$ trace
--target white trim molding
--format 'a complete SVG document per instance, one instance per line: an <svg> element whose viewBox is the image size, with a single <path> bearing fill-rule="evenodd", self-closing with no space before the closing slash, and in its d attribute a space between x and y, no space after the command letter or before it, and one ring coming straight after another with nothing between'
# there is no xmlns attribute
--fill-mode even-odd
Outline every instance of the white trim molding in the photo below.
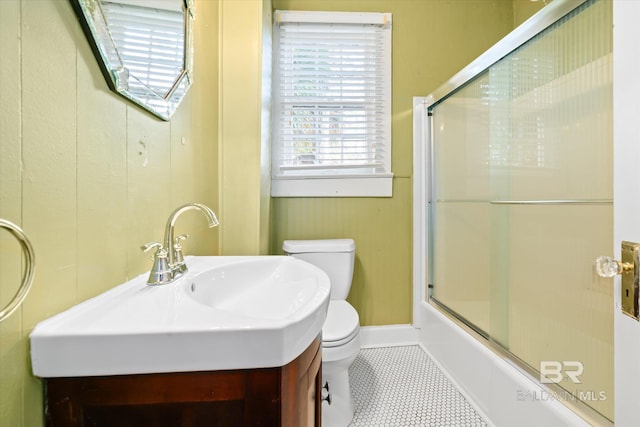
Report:
<svg viewBox="0 0 640 427"><path fill-rule="evenodd" d="M385 176L378 176L351 178L341 178L337 177L329 178L312 178L306 177L303 179L292 178L288 179L277 178L272 180L271 193L272 197L310 197L311 194L314 197L392 197L392 191L393 175L389 174Z"/></svg>
<svg viewBox="0 0 640 427"><path fill-rule="evenodd" d="M430 140L430 123L427 116L426 97L414 97L413 102L413 326L419 329L421 324L419 308L421 303L427 299L428 293L428 227L427 223L430 181L430 155L431 149L427 145Z"/></svg>
<svg viewBox="0 0 640 427"><path fill-rule="evenodd" d="M409 324L405 325L362 326L360 330L361 348L385 347L411 345L418 345L418 330Z"/></svg>

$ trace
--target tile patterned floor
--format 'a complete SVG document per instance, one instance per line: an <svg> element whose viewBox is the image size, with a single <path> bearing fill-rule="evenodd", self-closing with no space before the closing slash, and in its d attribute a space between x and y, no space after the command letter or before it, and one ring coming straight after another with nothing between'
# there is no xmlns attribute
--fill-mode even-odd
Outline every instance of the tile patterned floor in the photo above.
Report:
<svg viewBox="0 0 640 427"><path fill-rule="evenodd" d="M355 409L354 419L349 427L408 427L419 426L464 427L487 426L486 422L469 403L419 346L391 347L362 349L350 369L349 373Z"/></svg>

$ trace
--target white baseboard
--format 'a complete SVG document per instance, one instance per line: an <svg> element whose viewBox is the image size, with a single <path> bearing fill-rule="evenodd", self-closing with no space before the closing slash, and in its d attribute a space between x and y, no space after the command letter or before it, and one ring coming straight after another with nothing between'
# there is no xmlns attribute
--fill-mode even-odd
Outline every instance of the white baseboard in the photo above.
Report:
<svg viewBox="0 0 640 427"><path fill-rule="evenodd" d="M418 334L418 330L411 325L394 325L372 326L366 326L360 328L361 348L383 347L410 345L417 345L419 341Z"/></svg>

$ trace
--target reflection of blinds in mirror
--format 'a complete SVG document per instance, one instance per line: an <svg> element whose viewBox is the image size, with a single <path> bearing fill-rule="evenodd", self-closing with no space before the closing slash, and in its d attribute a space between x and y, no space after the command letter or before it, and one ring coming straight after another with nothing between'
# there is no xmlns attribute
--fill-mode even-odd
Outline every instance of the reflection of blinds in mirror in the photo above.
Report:
<svg viewBox="0 0 640 427"><path fill-rule="evenodd" d="M162 98L170 91L184 68L184 20L182 12L141 7L118 3L102 1L105 18L108 24L112 39L117 48L118 53L122 63L128 71L129 77L127 90L130 94L148 101L148 88Z"/></svg>

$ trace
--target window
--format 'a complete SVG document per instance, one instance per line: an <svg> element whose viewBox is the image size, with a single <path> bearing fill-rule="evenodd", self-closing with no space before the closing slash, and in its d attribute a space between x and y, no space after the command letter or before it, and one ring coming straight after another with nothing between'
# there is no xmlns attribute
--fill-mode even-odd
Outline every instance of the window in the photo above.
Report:
<svg viewBox="0 0 640 427"><path fill-rule="evenodd" d="M317 196L392 196L391 146L391 15L378 13L310 12L276 11L274 18L274 42L272 186L272 195L276 197Z"/></svg>

